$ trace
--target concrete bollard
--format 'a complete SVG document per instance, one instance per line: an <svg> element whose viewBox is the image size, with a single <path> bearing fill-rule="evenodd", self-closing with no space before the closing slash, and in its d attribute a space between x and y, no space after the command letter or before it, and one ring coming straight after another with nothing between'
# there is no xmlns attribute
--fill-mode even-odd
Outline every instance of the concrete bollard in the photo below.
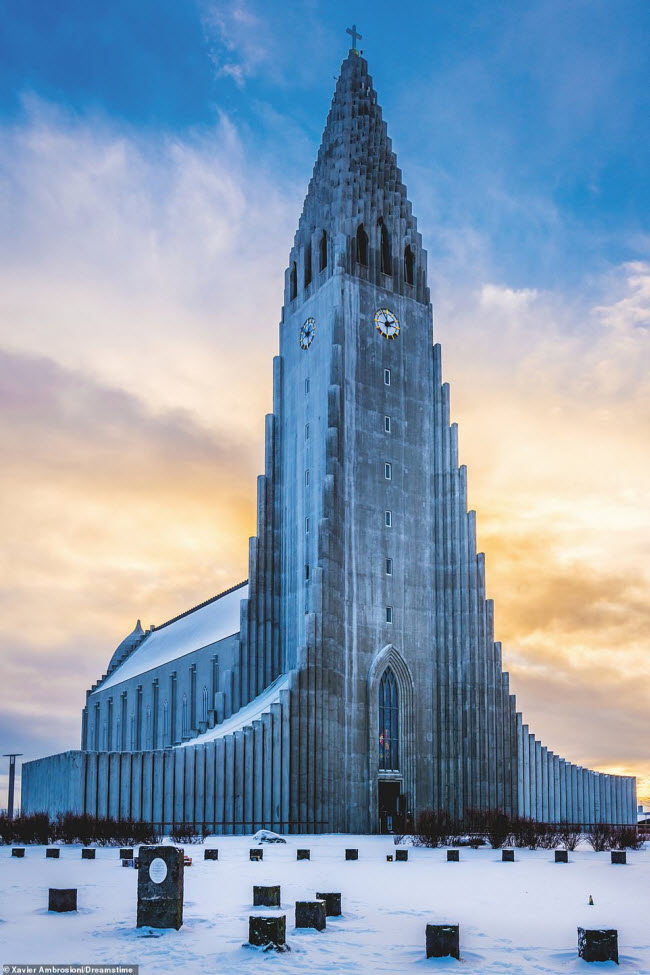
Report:
<svg viewBox="0 0 650 975"><path fill-rule="evenodd" d="M56 859L60 858L60 852L59 848L47 848L45 852L46 854L46 858Z"/></svg>
<svg viewBox="0 0 650 975"><path fill-rule="evenodd" d="M555 858L554 863L568 863L568 850L555 850Z"/></svg>
<svg viewBox="0 0 650 975"><path fill-rule="evenodd" d="M48 911L58 912L60 913L77 911L77 889L59 889L49 888Z"/></svg>
<svg viewBox="0 0 650 975"><path fill-rule="evenodd" d="M297 849L297 855L296 860L310 860L310 849Z"/></svg>
<svg viewBox="0 0 650 975"><path fill-rule="evenodd" d="M618 933L616 929L603 929L591 930L578 927L578 956L587 962L603 962L612 960L618 965Z"/></svg>
<svg viewBox="0 0 650 975"><path fill-rule="evenodd" d="M345 857L346 861L358 860L358 849L346 849L345 853Z"/></svg>
<svg viewBox="0 0 650 975"><path fill-rule="evenodd" d="M317 900L313 901L297 901L295 905L295 928L312 928L321 931L326 928L326 906L324 900Z"/></svg>
<svg viewBox="0 0 650 975"><path fill-rule="evenodd" d="M81 859L94 860L96 857L96 850L89 848L82 848L81 853Z"/></svg>
<svg viewBox="0 0 650 975"><path fill-rule="evenodd" d="M409 858L409 851L406 849L398 849L395 853L395 860L398 862L407 862Z"/></svg>
<svg viewBox="0 0 650 975"><path fill-rule="evenodd" d="M514 862L515 858L514 853L514 849L502 849L502 862Z"/></svg>
<svg viewBox="0 0 650 975"><path fill-rule="evenodd" d="M317 892L315 896L318 901L325 901L325 912L327 917L337 917L341 916L341 892L331 892L321 893Z"/></svg>
<svg viewBox="0 0 650 975"><path fill-rule="evenodd" d="M204 851L204 860L218 860L219 856L218 855L218 849L214 848L206 848Z"/></svg>
<svg viewBox="0 0 650 975"><path fill-rule="evenodd" d="M253 907L280 907L281 902L280 897L280 885L274 886L253 886Z"/></svg>
<svg viewBox="0 0 650 975"><path fill-rule="evenodd" d="M626 851L624 850L616 851L618 850L612 850L610 854L612 864L626 864Z"/></svg>
<svg viewBox="0 0 650 975"><path fill-rule="evenodd" d="M134 853L133 848L120 848L119 854L121 860L128 859L134 859Z"/></svg>
<svg viewBox="0 0 650 975"><path fill-rule="evenodd" d="M438 958L451 956L456 959L460 959L459 940L459 925L426 925L426 958Z"/></svg>
<svg viewBox="0 0 650 975"><path fill-rule="evenodd" d="M459 849L447 849L447 862L459 862Z"/></svg>
<svg viewBox="0 0 650 975"><path fill-rule="evenodd" d="M286 915L269 917L251 915L249 919L249 944L258 947L263 947L267 949L275 948L283 951L286 942Z"/></svg>
<svg viewBox="0 0 650 975"><path fill-rule="evenodd" d="M12 857L20 858L24 858L25 854L25 848L13 848L11 853Z"/></svg>
<svg viewBox="0 0 650 975"><path fill-rule="evenodd" d="M249 857L250 861L263 861L263 849L249 849Z"/></svg>

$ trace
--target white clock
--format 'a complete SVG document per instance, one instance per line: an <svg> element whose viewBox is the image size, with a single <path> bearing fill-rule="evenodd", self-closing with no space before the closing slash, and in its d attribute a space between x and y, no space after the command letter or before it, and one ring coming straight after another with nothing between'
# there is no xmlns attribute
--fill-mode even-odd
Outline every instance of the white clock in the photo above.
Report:
<svg viewBox="0 0 650 975"><path fill-rule="evenodd" d="M381 308L377 310L374 319L375 325L378 331L387 339L393 339L400 333L400 324L395 314L387 308Z"/></svg>

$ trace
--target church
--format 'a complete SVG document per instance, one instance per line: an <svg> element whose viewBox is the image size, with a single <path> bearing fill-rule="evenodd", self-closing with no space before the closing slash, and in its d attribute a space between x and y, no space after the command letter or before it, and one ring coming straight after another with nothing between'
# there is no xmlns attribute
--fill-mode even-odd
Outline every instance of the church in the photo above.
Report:
<svg viewBox="0 0 650 975"><path fill-rule="evenodd" d="M249 542L249 579L154 628L136 627L117 647L104 674L86 694L80 748L23 765L22 811L75 812L152 822L164 829L186 822L202 833L248 833L263 827L282 832L372 832L409 825L423 810L444 810L461 819L469 810L497 810L550 823L636 823L636 779L604 774L573 764L541 744L518 711L493 633L493 602L486 598L484 555L477 552L475 512L467 510L467 470L458 461L457 426L450 422L450 388L442 379L440 346L435 344L425 250L367 66L354 41L342 66L286 270L278 353L273 362L273 410L265 421L265 468L257 483L257 533Z"/></svg>

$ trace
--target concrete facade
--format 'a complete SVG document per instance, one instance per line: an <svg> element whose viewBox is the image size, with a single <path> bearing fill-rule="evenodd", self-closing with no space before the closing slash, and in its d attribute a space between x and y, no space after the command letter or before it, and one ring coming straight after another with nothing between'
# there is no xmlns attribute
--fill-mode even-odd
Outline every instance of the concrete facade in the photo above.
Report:
<svg viewBox="0 0 650 975"><path fill-rule="evenodd" d="M442 379L440 346L434 344L426 255L364 59L352 50L344 62L286 271L279 354L275 359L273 413L266 417L265 472L258 479L257 535L250 540L248 582L145 634L138 625L115 652L106 675L88 692L80 751L25 764L23 771L23 808L129 816L165 824L186 821L213 832L245 832L262 827L285 830L372 832L380 828L380 813L444 809L459 817L469 809L497 809L542 820L579 823L636 821L635 781L578 769L540 744L519 715L493 632L493 604L486 598L484 556L477 552L475 513L467 510L467 470L459 465L457 425L451 423L449 386ZM400 327L392 337L381 333L376 314L387 308ZM380 710L380 697L390 685L391 706Z"/></svg>

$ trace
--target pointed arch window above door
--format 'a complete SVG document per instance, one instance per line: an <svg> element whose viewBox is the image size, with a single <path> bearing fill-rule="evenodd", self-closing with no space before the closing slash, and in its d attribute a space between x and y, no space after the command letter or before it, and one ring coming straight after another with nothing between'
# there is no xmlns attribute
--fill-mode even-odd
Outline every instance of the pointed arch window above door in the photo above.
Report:
<svg viewBox="0 0 650 975"><path fill-rule="evenodd" d="M397 681L391 668L387 667L382 676L379 686L379 770L384 771L399 771L399 706Z"/></svg>

